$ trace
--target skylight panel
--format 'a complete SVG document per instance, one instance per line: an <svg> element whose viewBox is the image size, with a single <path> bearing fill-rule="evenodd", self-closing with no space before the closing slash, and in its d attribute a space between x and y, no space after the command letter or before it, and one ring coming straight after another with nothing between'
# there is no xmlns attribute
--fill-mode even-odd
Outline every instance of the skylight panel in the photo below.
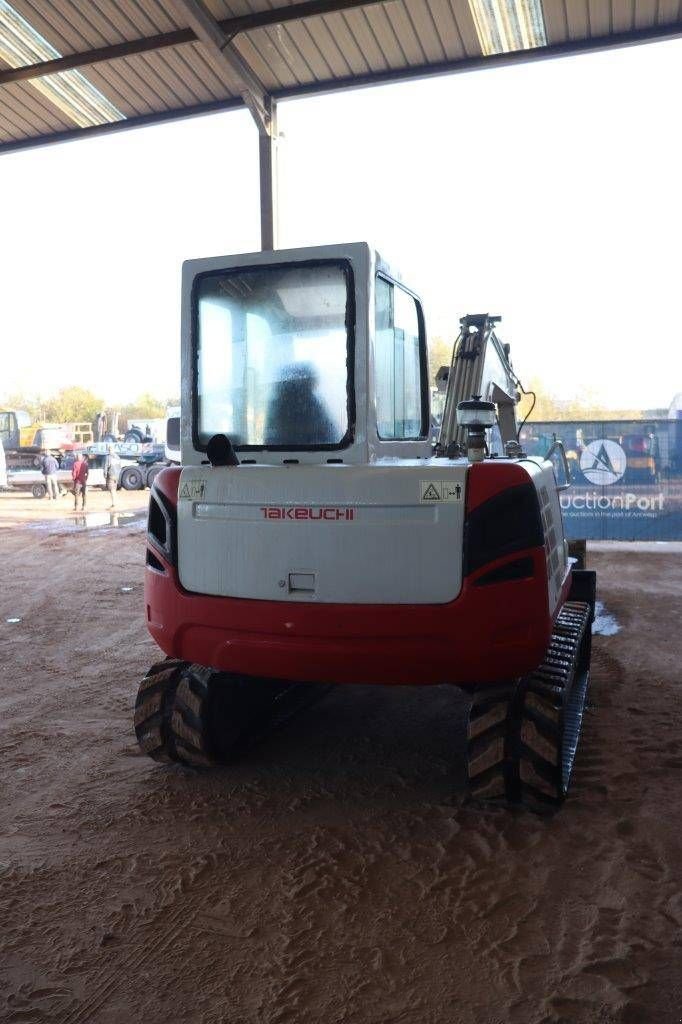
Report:
<svg viewBox="0 0 682 1024"><path fill-rule="evenodd" d="M31 80L30 84L48 98L56 107L79 127L89 127L124 120L126 116L119 110L77 70L70 70ZM40 62L59 58L63 55L49 43L5 0L0 0L0 57L13 68L28 66Z"/></svg>
<svg viewBox="0 0 682 1024"><path fill-rule="evenodd" d="M483 53L487 56L502 53L536 48L547 44L541 0L468 0Z"/></svg>

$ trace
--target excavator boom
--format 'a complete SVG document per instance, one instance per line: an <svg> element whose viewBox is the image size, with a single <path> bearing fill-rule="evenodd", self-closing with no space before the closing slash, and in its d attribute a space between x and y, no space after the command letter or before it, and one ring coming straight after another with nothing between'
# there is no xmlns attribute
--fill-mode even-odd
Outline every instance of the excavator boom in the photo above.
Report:
<svg viewBox="0 0 682 1024"><path fill-rule="evenodd" d="M487 314L471 314L460 318L460 332L455 343L450 367L439 371L440 380L446 381L446 396L437 449L440 454L452 453L454 444L464 449L465 429L457 424L457 407L460 402L477 396L496 405L502 445L517 441L518 428L515 409L520 397L517 390L518 380L509 360L509 346L499 341L494 328L501 318Z"/></svg>

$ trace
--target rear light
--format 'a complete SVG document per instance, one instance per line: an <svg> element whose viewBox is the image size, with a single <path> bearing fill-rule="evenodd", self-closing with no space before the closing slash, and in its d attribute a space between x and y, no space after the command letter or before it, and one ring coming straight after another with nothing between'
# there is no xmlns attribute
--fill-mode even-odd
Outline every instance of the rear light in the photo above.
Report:
<svg viewBox="0 0 682 1024"><path fill-rule="evenodd" d="M543 546L544 539L537 492L532 483L524 483L504 490L485 501L470 512L465 522L464 535L464 574L468 575L490 563L522 550Z"/></svg>
<svg viewBox="0 0 682 1024"><path fill-rule="evenodd" d="M533 559L529 556L515 559L485 573L478 577L475 582L476 587L505 582L531 578L534 571L534 564Z"/></svg>

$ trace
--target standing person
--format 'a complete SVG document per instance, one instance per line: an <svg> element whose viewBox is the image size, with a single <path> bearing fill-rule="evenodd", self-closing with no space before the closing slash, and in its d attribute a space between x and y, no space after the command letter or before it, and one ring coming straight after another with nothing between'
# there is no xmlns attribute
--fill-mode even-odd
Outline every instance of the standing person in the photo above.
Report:
<svg viewBox="0 0 682 1024"><path fill-rule="evenodd" d="M78 495L81 494L82 509L84 512L86 505L86 498L87 482L89 471L88 463L82 452L77 452L75 460L72 469L72 477L74 485L73 489L74 497L74 511L77 511L78 501Z"/></svg>
<svg viewBox="0 0 682 1024"><path fill-rule="evenodd" d="M42 457L40 461L41 471L44 476L48 500L56 500L60 495L58 479L57 474L59 467L57 460L47 449L43 449L42 453Z"/></svg>
<svg viewBox="0 0 682 1024"><path fill-rule="evenodd" d="M96 436L95 438L97 442L101 442L107 432L107 419L105 410L103 410L97 414L96 421Z"/></svg>
<svg viewBox="0 0 682 1024"><path fill-rule="evenodd" d="M103 468L106 489L109 493L111 502L110 507L115 508L115 496L121 469L121 462L114 446L111 442L108 446L107 454L104 461Z"/></svg>

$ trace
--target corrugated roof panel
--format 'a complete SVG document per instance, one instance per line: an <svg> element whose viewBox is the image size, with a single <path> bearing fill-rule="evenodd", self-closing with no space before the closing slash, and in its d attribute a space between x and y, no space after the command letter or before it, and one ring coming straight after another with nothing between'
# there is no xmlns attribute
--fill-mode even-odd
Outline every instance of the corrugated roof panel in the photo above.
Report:
<svg viewBox="0 0 682 1024"><path fill-rule="evenodd" d="M363 54L371 72L378 72L386 70L389 66L385 55L378 43L376 37L363 9L356 9L343 12L344 20L357 45Z"/></svg>
<svg viewBox="0 0 682 1024"><path fill-rule="evenodd" d="M405 68L409 63L384 6L371 6L362 11L382 52L387 67L395 68Z"/></svg>
<svg viewBox="0 0 682 1024"><path fill-rule="evenodd" d="M336 78L343 77L353 74L353 69L337 40L331 31L325 19L317 17L306 20L304 24L313 42L323 57L332 77Z"/></svg>
<svg viewBox="0 0 682 1024"><path fill-rule="evenodd" d="M425 0L426 5L429 10L441 44L444 52L443 59L452 60L462 60L466 55L459 30L449 0Z"/></svg>
<svg viewBox="0 0 682 1024"><path fill-rule="evenodd" d="M682 16L682 2L679 0L660 0L657 21L658 25L663 25L672 24L680 20Z"/></svg>
<svg viewBox="0 0 682 1024"><path fill-rule="evenodd" d="M125 65L120 61L112 61L91 66L83 69L85 76L97 88L127 117L133 117L140 113L148 113L151 109L142 97L138 96L127 76Z"/></svg>
<svg viewBox="0 0 682 1024"><path fill-rule="evenodd" d="M17 85L9 86L7 97L3 97L3 113L5 120L5 126L8 131L16 133L17 137L35 134L37 126L42 132L60 130L59 128L55 129L42 117L34 114L30 105L25 100L24 94L27 86ZM74 128L73 120L64 123L61 128Z"/></svg>
<svg viewBox="0 0 682 1024"><path fill-rule="evenodd" d="M41 35L63 55L75 53L91 47L89 41L73 31L70 25L65 24L51 4L38 4L25 0L13 0L12 5Z"/></svg>
<svg viewBox="0 0 682 1024"><path fill-rule="evenodd" d="M566 4L566 8L568 31L568 39L574 39L585 38L589 36L590 32L587 0L572 0Z"/></svg>
<svg viewBox="0 0 682 1024"><path fill-rule="evenodd" d="M466 56L472 58L482 57L482 52L470 6L466 0L450 0L458 31Z"/></svg>
<svg viewBox="0 0 682 1024"><path fill-rule="evenodd" d="M103 42L96 45L102 45L108 42L118 42L138 38L140 33L126 12L129 8L129 4L112 4L106 1L100 4L97 0L91 0L87 5L80 5L79 14L82 20L76 23L81 31L95 34ZM69 13L69 9L74 6L70 0L54 0L64 17L70 20L74 16Z"/></svg>
<svg viewBox="0 0 682 1024"><path fill-rule="evenodd" d="M40 4L32 0L14 0L13 4L20 14L63 55L80 52L102 42L90 25L79 18L78 32L63 18L61 12L52 4ZM128 117L150 113L156 108L136 88L137 78L130 75L124 62L120 60L84 67L81 73ZM81 29L86 32L87 36L81 35Z"/></svg>
<svg viewBox="0 0 682 1024"><path fill-rule="evenodd" d="M74 127L74 122L64 114L27 83L13 83L7 87L7 97L3 97L3 108L7 109L12 120L20 126L22 131L26 131L30 134L34 134L37 127L42 132L69 130Z"/></svg>
<svg viewBox="0 0 682 1024"><path fill-rule="evenodd" d="M611 5L610 0L589 0L588 5L588 20L590 28L590 35L595 36L604 35L609 33L611 29Z"/></svg>
<svg viewBox="0 0 682 1024"><path fill-rule="evenodd" d="M263 28L238 35L235 40L235 45L240 52L246 54L249 44L257 48L262 60L262 73L258 76L267 88L284 88L313 81L313 76L283 25L271 28Z"/></svg>
<svg viewBox="0 0 682 1024"><path fill-rule="evenodd" d="M183 27L174 15L174 6L168 3L165 7L157 0L126 0L126 13L132 23L135 27L139 36L150 36L156 34L165 33Z"/></svg>
<svg viewBox="0 0 682 1024"><path fill-rule="evenodd" d="M37 90L29 83L15 83L8 88L15 101L15 105L20 104L22 109L26 112L26 116L39 122L44 126L44 130L58 131L73 128L74 122L61 110L48 100L44 94Z"/></svg>
<svg viewBox="0 0 682 1024"><path fill-rule="evenodd" d="M612 23L614 32L625 32L632 29L634 22L634 0L612 0Z"/></svg>
<svg viewBox="0 0 682 1024"><path fill-rule="evenodd" d="M226 81L224 75L219 75L207 59L204 46L198 42L179 46L176 51L180 58L190 64L192 71L202 79L217 98L223 98L227 96L233 96L237 94L230 83Z"/></svg>
<svg viewBox="0 0 682 1024"><path fill-rule="evenodd" d="M657 22L658 4L658 0L636 0L635 9L635 28L642 29L653 27Z"/></svg>
<svg viewBox="0 0 682 1024"><path fill-rule="evenodd" d="M348 75L365 75L370 69L369 63L360 49L355 38L350 30L346 19L341 12L337 14L328 14L323 18L319 18L324 24L335 44L342 54L348 68Z"/></svg>
<svg viewBox="0 0 682 1024"><path fill-rule="evenodd" d="M151 110L166 110L171 106L169 95L163 84L158 82L155 76L150 76L146 55L134 55L117 60L117 70L120 77L121 89L134 107L140 107L140 100Z"/></svg>
<svg viewBox="0 0 682 1024"><path fill-rule="evenodd" d="M108 20L102 17L94 0L86 5L77 5L68 0L52 0L48 5L41 0L22 0L22 4L40 13L54 26L53 30L59 33L60 37L66 40L69 50L80 51L84 44L89 47L99 47L111 42L121 41L121 37Z"/></svg>
<svg viewBox="0 0 682 1024"><path fill-rule="evenodd" d="M543 11L547 40L550 45L559 44L565 42L568 37L568 30L566 10L566 5L564 0L543 0Z"/></svg>
<svg viewBox="0 0 682 1024"><path fill-rule="evenodd" d="M226 94L226 88L199 55L188 46L174 48L168 48L159 52L167 66L179 77L196 96L204 95L208 101L223 98Z"/></svg>
<svg viewBox="0 0 682 1024"><path fill-rule="evenodd" d="M274 46L269 35L262 29L257 31L239 34L235 41L235 45L259 79L267 89L277 90L284 87L285 83L290 84L292 80L291 71L278 49Z"/></svg>
<svg viewBox="0 0 682 1024"><path fill-rule="evenodd" d="M154 75L154 88L157 95L161 89L159 83L163 83L167 97L171 98L171 106L190 106L202 102L210 101L214 97L187 68L184 74L179 75L163 51L144 55L144 62L150 73Z"/></svg>
<svg viewBox="0 0 682 1024"><path fill-rule="evenodd" d="M354 75L364 75L370 70L370 66L347 22L347 18L341 13L335 13L326 16L322 19L328 28L330 35L334 38L348 65L350 73Z"/></svg>
<svg viewBox="0 0 682 1024"><path fill-rule="evenodd" d="M406 62L411 65L425 64L427 58L422 42L415 29L413 21L405 4L390 3L386 5L383 9L399 43L401 51L404 55Z"/></svg>
<svg viewBox="0 0 682 1024"><path fill-rule="evenodd" d="M29 137L24 133L20 133L12 126L10 124L3 115L3 113L0 109L0 145L9 144Z"/></svg>
<svg viewBox="0 0 682 1024"><path fill-rule="evenodd" d="M434 14L427 0L413 0L408 9L412 23L419 37L422 49L428 62L436 62L446 59L447 55L443 41L434 19Z"/></svg>
<svg viewBox="0 0 682 1024"><path fill-rule="evenodd" d="M306 22L291 22L283 26L282 37L286 39L292 48L292 54L298 54L300 59L303 63L303 74L298 73L299 63L295 56L289 63L292 69L300 80L305 81L325 80L334 77L329 64L315 43Z"/></svg>

